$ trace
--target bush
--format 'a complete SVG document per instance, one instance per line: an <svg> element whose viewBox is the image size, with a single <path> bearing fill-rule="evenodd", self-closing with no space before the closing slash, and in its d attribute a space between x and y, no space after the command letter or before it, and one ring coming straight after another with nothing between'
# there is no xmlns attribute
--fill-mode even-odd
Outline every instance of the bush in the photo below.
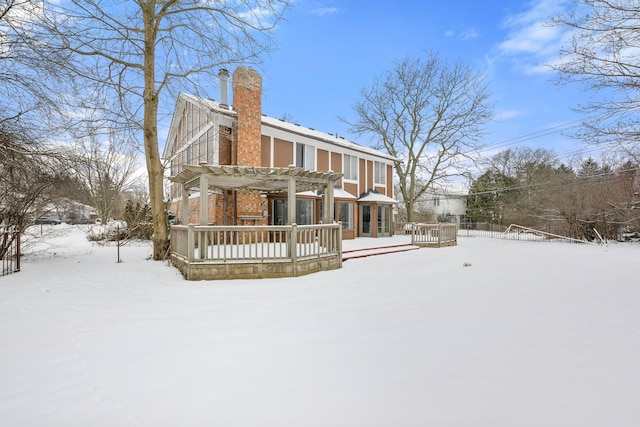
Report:
<svg viewBox="0 0 640 427"><path fill-rule="evenodd" d="M150 240L153 235L153 220L150 206L147 204L141 205L138 201L134 206L133 202L129 199L126 204L125 209L124 218L128 227L128 238L135 239Z"/></svg>
<svg viewBox="0 0 640 427"><path fill-rule="evenodd" d="M114 241L127 239L129 234L129 230L125 221L109 220L107 224L91 226L87 233L87 239L94 242L101 241Z"/></svg>

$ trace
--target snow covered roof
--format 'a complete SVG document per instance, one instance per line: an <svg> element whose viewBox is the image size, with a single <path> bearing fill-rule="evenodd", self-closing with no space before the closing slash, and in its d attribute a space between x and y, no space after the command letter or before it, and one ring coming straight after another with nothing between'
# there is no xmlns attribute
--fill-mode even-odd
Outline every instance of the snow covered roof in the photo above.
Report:
<svg viewBox="0 0 640 427"><path fill-rule="evenodd" d="M319 131L282 120L267 116L263 114L261 118L262 125L322 141L326 143L341 147L346 149L363 153L393 162L400 161L397 158L375 149L357 144L342 137ZM231 117L235 117L237 113L232 106L228 106L215 101L211 99L207 99L184 93L180 93L172 119L165 147L163 151L163 158L170 156L173 142L178 123L176 121L182 117L182 113L188 101L210 111Z"/></svg>
<svg viewBox="0 0 640 427"><path fill-rule="evenodd" d="M281 129L291 133L295 133L319 140L351 150L363 153L393 161L399 161L399 159L375 149L357 144L344 138L310 128L308 128L292 123L277 119L262 114L262 125Z"/></svg>
<svg viewBox="0 0 640 427"><path fill-rule="evenodd" d="M353 200L357 199L355 196L340 188L334 188L334 199L353 199Z"/></svg>
<svg viewBox="0 0 640 427"><path fill-rule="evenodd" d="M308 191L297 192L296 195L298 196L317 197L318 197L318 193L314 191L312 191Z"/></svg>
<svg viewBox="0 0 640 427"><path fill-rule="evenodd" d="M358 198L358 202L369 201L367 202L389 203L395 204L400 203L394 199L382 194L375 191L369 191Z"/></svg>

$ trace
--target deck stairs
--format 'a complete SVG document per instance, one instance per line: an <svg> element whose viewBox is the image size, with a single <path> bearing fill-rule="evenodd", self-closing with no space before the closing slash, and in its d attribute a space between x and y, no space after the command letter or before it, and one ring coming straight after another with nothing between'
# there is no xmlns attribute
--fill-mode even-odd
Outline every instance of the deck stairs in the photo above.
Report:
<svg viewBox="0 0 640 427"><path fill-rule="evenodd" d="M402 244L383 246L373 247L345 250L342 252L343 256L343 262L350 259L361 258L372 256L408 251L413 250L421 248L410 243L406 244Z"/></svg>

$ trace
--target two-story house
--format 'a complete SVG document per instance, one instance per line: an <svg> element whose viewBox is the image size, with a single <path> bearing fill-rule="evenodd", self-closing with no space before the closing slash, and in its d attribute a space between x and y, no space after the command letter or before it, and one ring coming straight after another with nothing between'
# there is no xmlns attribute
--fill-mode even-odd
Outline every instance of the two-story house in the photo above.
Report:
<svg viewBox="0 0 640 427"><path fill-rule="evenodd" d="M393 206L396 202L393 193L393 168L396 158L337 136L263 115L261 109L262 78L254 69L238 67L232 75L232 103L229 98L229 71L220 70L220 102L181 93L178 97L163 155L168 164L169 176L176 176L184 165L231 165L267 168L286 168L294 165L308 171L333 172L341 175L335 187L333 195L335 221L341 221L343 238L388 236L393 234ZM241 190L211 191L208 195L207 223L221 225L284 225L288 223L287 210L288 197L286 193L244 194ZM322 219L323 199L317 190L296 193L295 220L298 225L319 223ZM189 222L195 222L201 198L199 194L189 194L189 205L181 204L183 187L173 182L170 189L171 202L170 210L176 213L177 218L189 218ZM189 215L183 213L184 206L188 206Z"/></svg>

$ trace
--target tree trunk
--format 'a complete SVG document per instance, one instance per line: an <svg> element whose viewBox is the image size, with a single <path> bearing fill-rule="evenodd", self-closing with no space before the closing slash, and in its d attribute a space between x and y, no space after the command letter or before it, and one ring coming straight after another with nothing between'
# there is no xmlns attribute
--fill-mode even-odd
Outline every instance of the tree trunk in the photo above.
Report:
<svg viewBox="0 0 640 427"><path fill-rule="evenodd" d="M145 100L144 127L144 140L146 160L148 175L150 203L153 221L153 260L161 260L166 258L169 241L168 240L168 228L164 203L164 193L163 189L164 179L163 167L160 159L157 138L156 124L157 96L151 101Z"/></svg>
<svg viewBox="0 0 640 427"><path fill-rule="evenodd" d="M406 200L405 202L405 206L407 218L407 222L410 223L410 222L414 222L413 213L413 208L414 204L412 200Z"/></svg>
<svg viewBox="0 0 640 427"><path fill-rule="evenodd" d="M147 6L142 8L145 34L144 81L144 138L145 156L148 175L150 204L153 221L153 260L161 260L166 258L169 241L168 236L168 228L164 203L164 170L161 160L158 146L157 123L158 95L155 85L155 45L156 41L154 8Z"/></svg>

